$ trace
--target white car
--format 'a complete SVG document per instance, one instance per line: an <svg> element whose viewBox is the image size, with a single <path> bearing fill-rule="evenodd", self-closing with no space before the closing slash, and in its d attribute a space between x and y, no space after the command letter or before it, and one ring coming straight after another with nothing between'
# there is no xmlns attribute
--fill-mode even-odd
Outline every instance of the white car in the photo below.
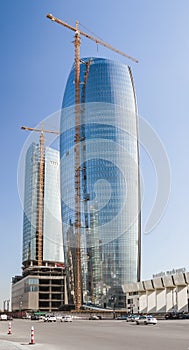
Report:
<svg viewBox="0 0 189 350"><path fill-rule="evenodd" d="M63 316L61 315L56 315L56 319L57 321L61 321Z"/></svg>
<svg viewBox="0 0 189 350"><path fill-rule="evenodd" d="M62 322L72 322L72 317L70 316L66 316L62 318L61 321Z"/></svg>
<svg viewBox="0 0 189 350"><path fill-rule="evenodd" d="M99 320L100 319L99 316L95 315L91 315L89 318L89 320Z"/></svg>
<svg viewBox="0 0 189 350"><path fill-rule="evenodd" d="M44 322L56 322L56 317L52 315L51 315L49 316L48 316L44 318Z"/></svg>
<svg viewBox="0 0 189 350"><path fill-rule="evenodd" d="M7 315L5 314L1 314L0 316L0 320L3 321L7 321Z"/></svg>
<svg viewBox="0 0 189 350"><path fill-rule="evenodd" d="M132 315L131 320L131 322L133 322L137 321L140 317L139 315Z"/></svg>
<svg viewBox="0 0 189 350"><path fill-rule="evenodd" d="M138 320L136 320L136 323L137 325L142 324L146 325L151 324L156 325L157 323L157 319L155 317L151 316L140 316Z"/></svg>

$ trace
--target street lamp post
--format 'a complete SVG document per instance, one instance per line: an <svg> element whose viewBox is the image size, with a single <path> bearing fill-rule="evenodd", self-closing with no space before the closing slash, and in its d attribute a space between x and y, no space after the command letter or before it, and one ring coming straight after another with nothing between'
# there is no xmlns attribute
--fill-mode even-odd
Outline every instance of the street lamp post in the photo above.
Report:
<svg viewBox="0 0 189 350"><path fill-rule="evenodd" d="M7 300L7 312L9 312L9 308L10 300Z"/></svg>
<svg viewBox="0 0 189 350"><path fill-rule="evenodd" d="M3 303L3 310L5 313L6 309L6 300L4 300Z"/></svg>
<svg viewBox="0 0 189 350"><path fill-rule="evenodd" d="M114 294L111 298L111 303L113 306L113 319L117 318L116 317L115 311L116 301L116 297Z"/></svg>
<svg viewBox="0 0 189 350"><path fill-rule="evenodd" d="M23 303L22 300L23 296L20 296L19 299L19 309L20 317L22 317L22 307Z"/></svg>

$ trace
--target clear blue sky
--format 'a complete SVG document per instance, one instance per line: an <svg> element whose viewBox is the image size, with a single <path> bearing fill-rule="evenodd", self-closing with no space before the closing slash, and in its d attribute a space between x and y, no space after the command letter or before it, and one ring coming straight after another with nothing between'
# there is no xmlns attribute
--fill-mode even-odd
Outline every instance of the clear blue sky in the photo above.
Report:
<svg viewBox="0 0 189 350"><path fill-rule="evenodd" d="M92 1L82 0L78 1L46 0L7 0L1 2L1 19L0 23L1 47L1 74L0 85L1 107L1 161L0 184L1 188L0 215L1 248L0 253L0 309L4 300L9 300L11 277L21 273L22 247L22 208L17 191L17 167L20 153L28 134L20 130L20 125L36 126L40 121L60 108L66 80L73 61L73 32L50 21L45 16L49 12L73 25L77 19L86 27L117 48L139 59L139 65L135 64L99 46L97 51L96 45L86 39L82 39L81 55L107 57L129 63L132 67L136 89L139 114L146 119L159 135L167 152L171 169L171 191L168 205L164 215L157 227L148 235L142 234L142 278L147 279L155 273L181 267L189 268L188 257L189 235L189 208L188 204L189 192L189 159L188 155L189 145L189 119L188 115L189 85L189 29L188 22L189 4L188 0L161 0L157 1L147 0L98 0ZM152 206L156 190L155 173L149 157L141 150L141 166L145 190L143 208L143 229Z"/></svg>

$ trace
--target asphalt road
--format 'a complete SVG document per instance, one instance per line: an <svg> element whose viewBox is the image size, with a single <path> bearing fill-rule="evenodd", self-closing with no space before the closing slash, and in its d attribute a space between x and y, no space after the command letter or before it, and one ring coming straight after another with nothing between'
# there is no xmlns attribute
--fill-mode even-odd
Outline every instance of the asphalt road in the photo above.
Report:
<svg viewBox="0 0 189 350"><path fill-rule="evenodd" d="M33 348L37 350L124 350L189 350L189 320L167 320L159 321L157 325L138 325L124 321L112 320L75 320L71 323L63 323L59 322L53 323L45 323L41 321L21 320L12 320L12 334L8 336L8 322L4 321L0 321L0 350L16 350L20 349L24 350ZM31 327L34 326L35 333L34 335L35 345L29 345L31 338Z"/></svg>

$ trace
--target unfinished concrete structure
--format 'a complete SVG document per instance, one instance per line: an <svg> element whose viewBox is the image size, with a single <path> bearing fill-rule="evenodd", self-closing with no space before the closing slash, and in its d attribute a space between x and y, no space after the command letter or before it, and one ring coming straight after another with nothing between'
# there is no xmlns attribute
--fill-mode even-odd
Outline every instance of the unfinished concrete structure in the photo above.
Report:
<svg viewBox="0 0 189 350"><path fill-rule="evenodd" d="M25 310L42 311L54 311L67 301L66 297L65 282L65 272L63 250L63 244L60 200L59 187L60 183L59 174L59 151L49 147L44 147L44 132L52 132L41 129L35 129L33 130L41 132L39 144L32 143L27 151L25 159L25 180L24 203L23 234L22 275L13 277L12 282L12 311L21 311ZM34 129L23 127L27 130Z"/></svg>
<svg viewBox="0 0 189 350"><path fill-rule="evenodd" d="M22 276L15 276L12 281L12 310L21 312L24 311L43 311L50 312L57 311L59 307L67 302L66 292L65 273L63 267L44 267L36 267L38 266L25 269Z"/></svg>

